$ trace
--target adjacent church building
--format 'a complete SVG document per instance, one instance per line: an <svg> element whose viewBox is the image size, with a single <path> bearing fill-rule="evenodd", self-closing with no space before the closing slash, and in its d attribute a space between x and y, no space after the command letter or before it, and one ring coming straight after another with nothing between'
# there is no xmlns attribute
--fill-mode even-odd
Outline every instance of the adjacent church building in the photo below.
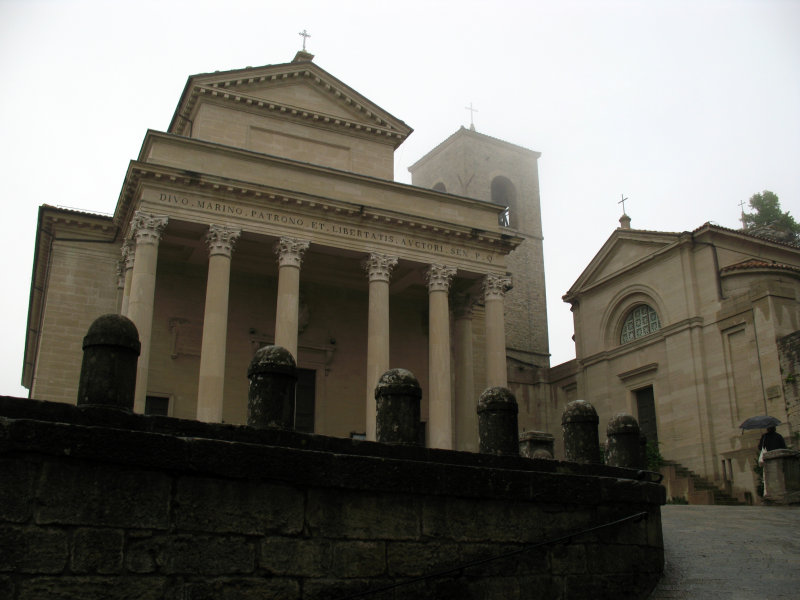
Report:
<svg viewBox="0 0 800 600"><path fill-rule="evenodd" d="M147 131L138 157L129 164L112 217L46 205L40 206L22 381L34 399L76 402L83 336L96 316L117 311L136 323L142 345L136 384L135 411L212 422L245 423L248 391L247 367L259 346L276 343L290 350L299 368L295 421L298 430L333 436L375 438L375 383L386 369L402 366L421 381L425 443L431 447L478 451L476 401L489 386L508 386L518 399L520 428L553 434L557 458L563 457L560 417L568 401L583 397L598 409L602 441L606 422L617 412L631 412L663 454L744 497L756 493L752 465L759 432L741 432L737 425L747 417L767 413L782 420L780 431L791 444L800 428L798 331L800 327L800 247L708 224L692 232L669 233L631 229L627 215L564 297L574 313L576 359L551 368L549 357L537 152L462 127L410 167L412 186L394 182L394 150L413 132L409 126L315 64L312 55L302 50L290 63L190 76L167 131Z"/></svg>
<svg viewBox="0 0 800 600"><path fill-rule="evenodd" d="M783 421L778 430L788 442L797 444L796 432L800 432L798 392L800 325L800 247L707 223L692 232L673 233L630 229L631 219L624 214L617 228L563 298L572 306L577 358L568 371L571 376L556 385L592 402L603 424L619 411L636 415L647 439L657 443L662 455L698 473L744 501L755 497L757 482L753 472L757 443L764 430L742 431L738 426L749 417L768 414Z"/></svg>

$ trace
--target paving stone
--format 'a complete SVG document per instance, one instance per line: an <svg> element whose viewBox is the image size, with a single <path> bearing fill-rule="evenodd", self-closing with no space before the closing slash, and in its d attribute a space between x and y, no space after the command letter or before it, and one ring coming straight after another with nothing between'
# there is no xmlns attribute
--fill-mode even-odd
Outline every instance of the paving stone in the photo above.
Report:
<svg viewBox="0 0 800 600"><path fill-rule="evenodd" d="M800 589L800 515L800 507L722 506L697 506L669 505L662 507L663 532L665 548L665 573L648 600L680 600L701 598L705 600L795 600Z"/></svg>

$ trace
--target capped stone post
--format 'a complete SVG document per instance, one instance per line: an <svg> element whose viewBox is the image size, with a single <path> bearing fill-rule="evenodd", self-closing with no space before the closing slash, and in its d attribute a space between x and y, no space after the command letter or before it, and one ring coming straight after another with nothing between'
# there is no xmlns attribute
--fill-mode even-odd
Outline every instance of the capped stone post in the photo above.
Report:
<svg viewBox="0 0 800 600"><path fill-rule="evenodd" d="M387 371L382 374L375 389L376 409L376 440L381 443L400 445L419 445L420 407L422 392L417 379L410 371L400 368L395 368Z"/></svg>
<svg viewBox="0 0 800 600"><path fill-rule="evenodd" d="M638 422L631 414L619 413L610 418L607 428L606 465L629 468L641 468L640 428Z"/></svg>
<svg viewBox="0 0 800 600"><path fill-rule="evenodd" d="M562 428L566 460L581 463L601 463L598 430L599 419L595 409L588 401L578 399L568 403L562 416Z"/></svg>
<svg viewBox="0 0 800 600"><path fill-rule="evenodd" d="M248 408L247 425L260 429L273 428L294 429L295 397L295 390L297 379L296 361L288 350L280 346L264 346L257 351L248 368L247 375L250 381L248 397Z"/></svg>
<svg viewBox="0 0 800 600"><path fill-rule="evenodd" d="M516 399L510 390L504 387L492 387L485 390L480 396L477 407L479 435L479 453L509 456L519 456L518 407Z"/></svg>
<svg viewBox="0 0 800 600"><path fill-rule="evenodd" d="M552 459L554 456L554 436L548 433L540 431L523 431L519 436L519 452L521 456L529 458L548 458Z"/></svg>
<svg viewBox="0 0 800 600"><path fill-rule="evenodd" d="M137 364L141 346L137 329L131 320L119 314L107 314L99 317L91 324L83 341L83 356L78 389L77 406L82 407L101 407L131 413L133 408L136 382Z"/></svg>

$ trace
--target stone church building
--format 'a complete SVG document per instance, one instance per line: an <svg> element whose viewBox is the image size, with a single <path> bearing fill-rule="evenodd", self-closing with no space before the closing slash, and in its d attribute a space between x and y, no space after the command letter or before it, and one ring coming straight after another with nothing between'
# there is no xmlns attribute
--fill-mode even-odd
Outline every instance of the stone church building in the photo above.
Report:
<svg viewBox="0 0 800 600"><path fill-rule="evenodd" d="M788 442L799 431L797 342L789 335L800 330L800 248L708 224L690 233L633 230L626 216L565 296L574 313L576 359L551 368L549 360L537 153L463 127L411 166L412 186L394 182L394 150L413 132L409 126L315 64L312 55L301 50L290 63L190 76L167 132L147 131L138 157L130 162L112 217L44 205L40 207L22 381L32 398L76 402L82 340L90 323L101 314L120 311L136 324L142 344L136 388L135 411L212 422L245 423L247 407L247 365L260 345L279 343L295 356L299 369L295 426L299 430L340 437L375 438L375 385L381 373L396 366L411 370L420 380L426 445L477 452L476 400L485 387L508 386L518 398L520 429L546 431L555 437L556 457L563 456L559 422L566 403L579 397L591 401L600 415L601 441L608 418L621 411L633 414L664 455L737 492L753 494L752 459L759 432L739 432L738 423L755 413L777 416Z"/></svg>
<svg viewBox="0 0 800 600"><path fill-rule="evenodd" d="M800 429L800 400L796 379L800 374L800 247L707 223L691 232L673 233L630 229L631 219L624 214L617 228L563 298L572 306L577 360L554 370L553 393L589 399L597 410L602 425L618 412L634 414L649 440L658 442L661 455L698 473L740 499L750 501L757 495L753 468L757 444L764 430L742 431L738 426L749 417L768 414L783 421L777 430L795 447Z"/></svg>
<svg viewBox="0 0 800 600"><path fill-rule="evenodd" d="M190 76L167 132L147 131L138 159L130 162L112 218L44 205L40 208L23 377L32 397L75 403L83 335L99 314L119 311L135 322L142 342L134 410L212 422L246 422L249 361L259 346L276 343L295 355L299 369L296 428L328 435L375 438L375 386L380 374L395 366L411 370L422 384L426 441L431 447L477 450L476 399L485 387L509 384L505 355L529 371L549 367L536 153L463 128L412 167L414 186L394 182L394 151L412 131L408 125L314 64L312 55L301 50L291 63Z"/></svg>

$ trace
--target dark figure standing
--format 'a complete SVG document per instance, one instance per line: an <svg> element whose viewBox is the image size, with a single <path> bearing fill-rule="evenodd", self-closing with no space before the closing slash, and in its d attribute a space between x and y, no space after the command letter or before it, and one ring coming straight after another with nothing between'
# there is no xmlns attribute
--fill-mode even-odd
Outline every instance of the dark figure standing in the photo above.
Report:
<svg viewBox="0 0 800 600"><path fill-rule="evenodd" d="M766 433L761 436L758 447L759 452L763 449L769 451L779 449L785 449L786 445L783 436L776 432L776 428L773 426L768 428Z"/></svg>

